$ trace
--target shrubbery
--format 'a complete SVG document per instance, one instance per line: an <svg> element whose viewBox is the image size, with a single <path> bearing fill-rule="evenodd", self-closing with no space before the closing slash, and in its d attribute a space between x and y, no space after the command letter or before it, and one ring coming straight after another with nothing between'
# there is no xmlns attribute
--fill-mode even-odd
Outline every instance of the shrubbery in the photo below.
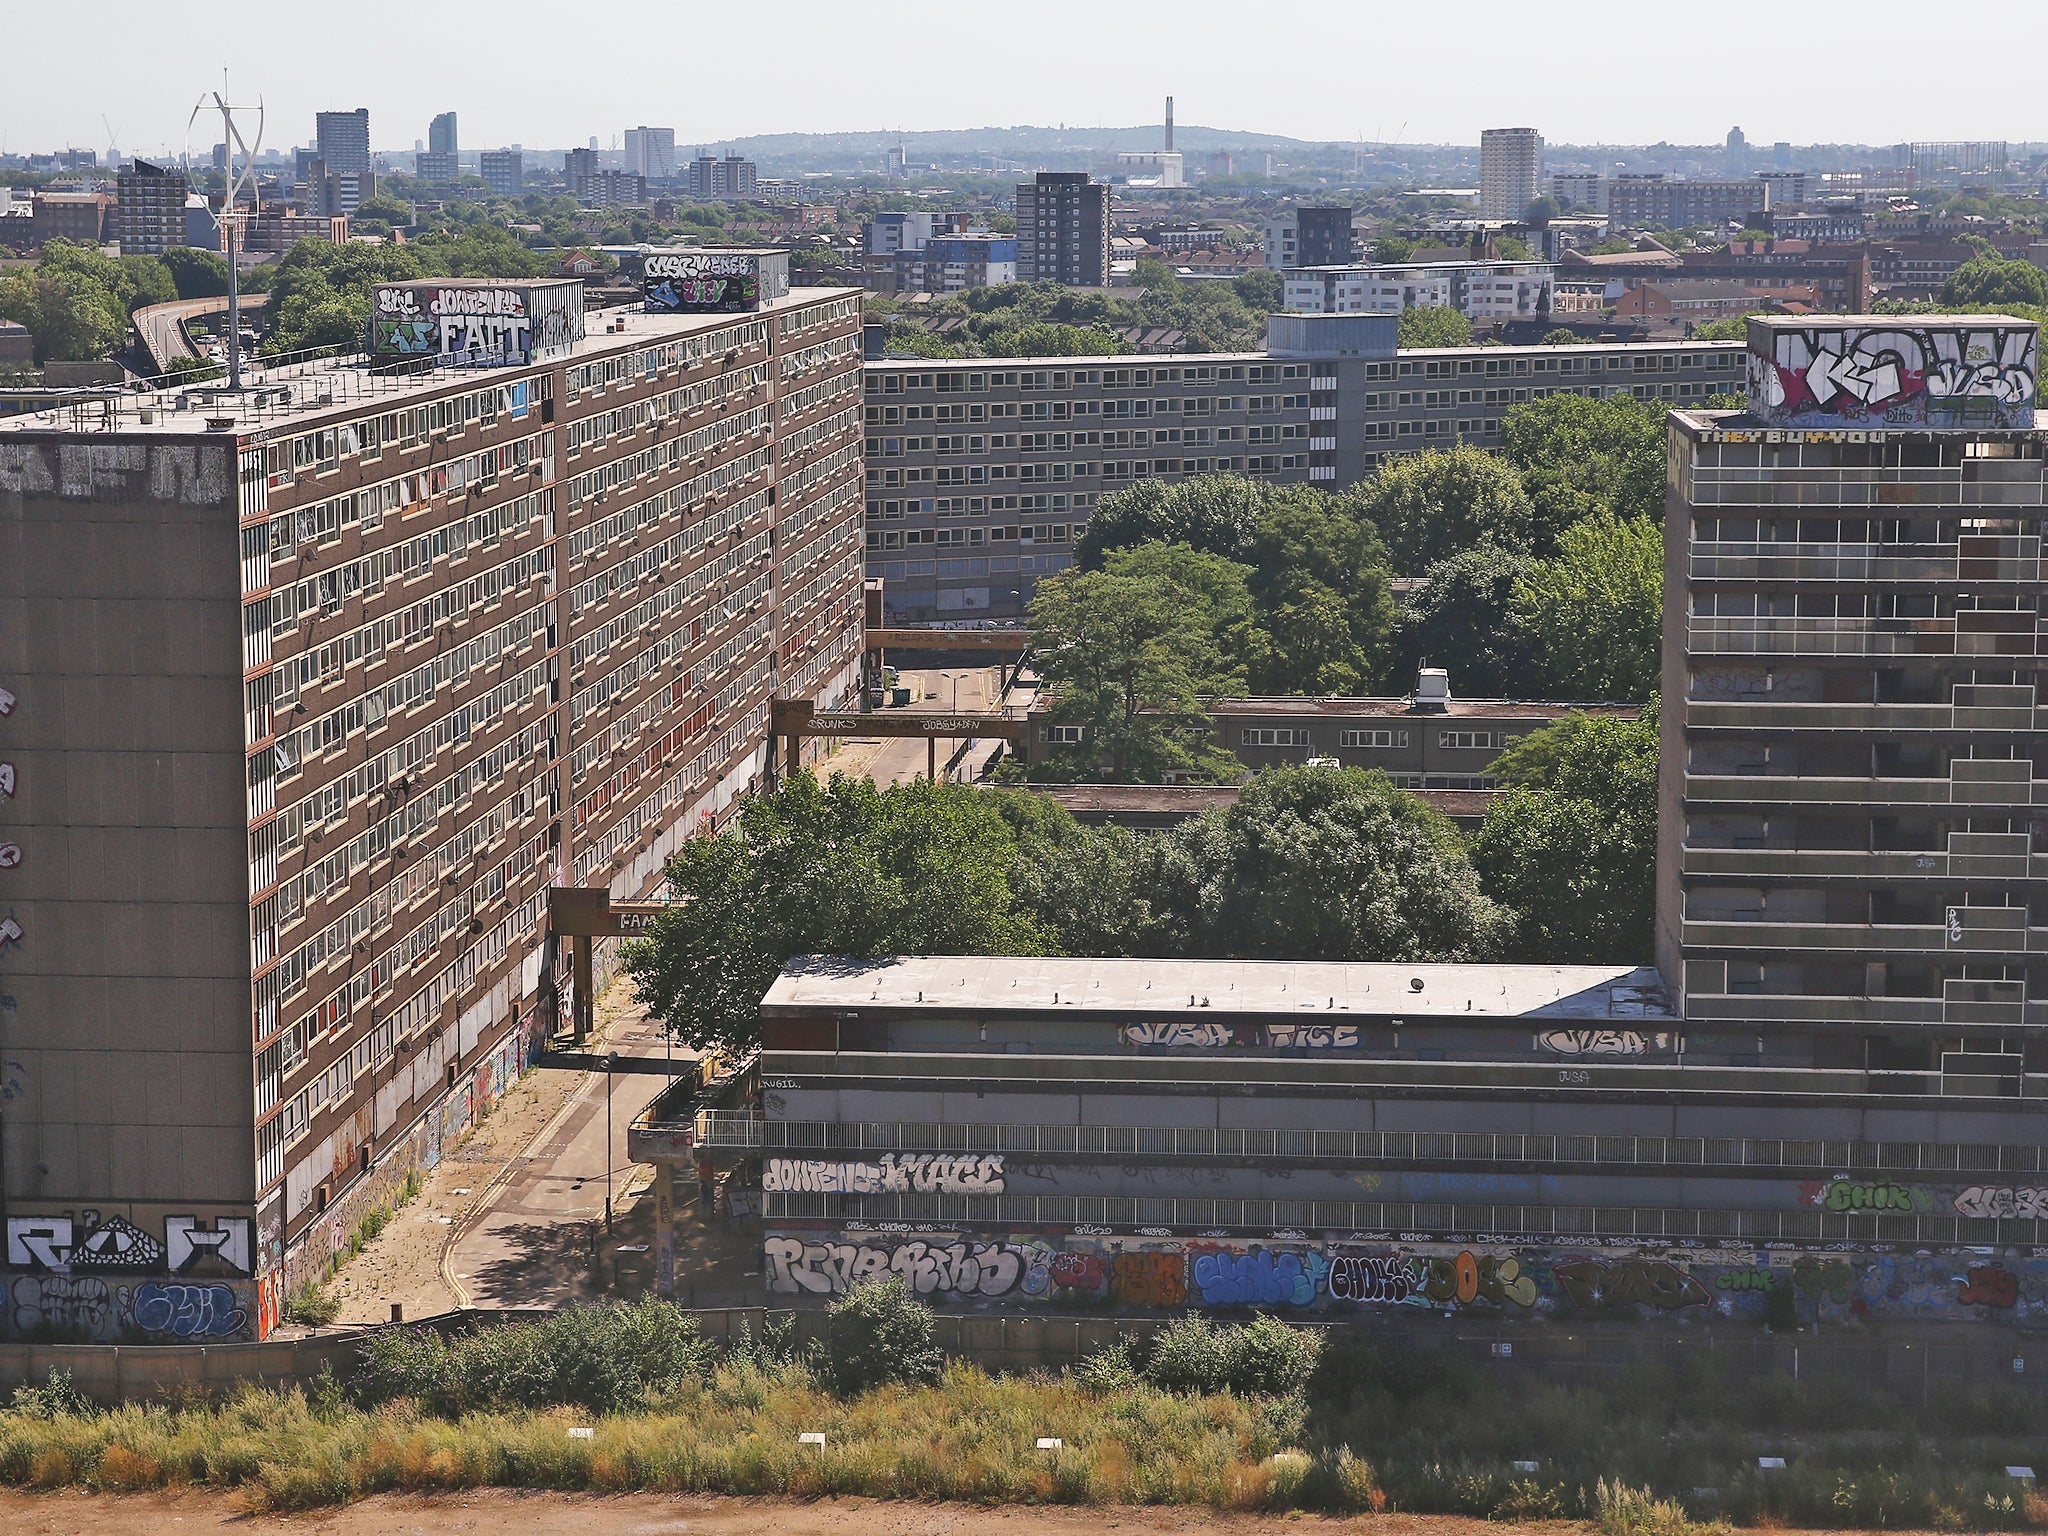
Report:
<svg viewBox="0 0 2048 1536"><path fill-rule="evenodd" d="M1303 1389L1312 1377L1323 1341L1319 1332L1293 1329L1275 1317L1263 1316L1243 1325L1221 1324L1190 1313L1155 1334L1142 1370L1144 1379L1165 1390L1202 1393L1231 1392L1244 1397L1289 1395Z"/></svg>
<svg viewBox="0 0 2048 1536"><path fill-rule="evenodd" d="M715 1346L700 1335L694 1317L670 1303L649 1300L619 1306L569 1309L539 1320L481 1328L449 1338L425 1327L385 1330L368 1340L349 1386L358 1402L372 1406L406 1398L429 1412L451 1416L482 1409L578 1406L597 1412L622 1412L705 1377L715 1360Z"/></svg>
<svg viewBox="0 0 2048 1536"><path fill-rule="evenodd" d="M933 1342L933 1315L930 1309L916 1300L900 1277L862 1282L829 1308L823 1365L825 1377L842 1396L857 1396L881 1385L926 1383L937 1380L945 1366L945 1357Z"/></svg>

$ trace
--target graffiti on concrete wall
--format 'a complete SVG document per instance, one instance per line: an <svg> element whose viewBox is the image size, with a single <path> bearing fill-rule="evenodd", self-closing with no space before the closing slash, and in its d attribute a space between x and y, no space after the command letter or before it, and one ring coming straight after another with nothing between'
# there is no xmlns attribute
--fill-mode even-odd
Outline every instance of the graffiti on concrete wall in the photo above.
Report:
<svg viewBox="0 0 2048 1536"><path fill-rule="evenodd" d="M874 1163L791 1158L769 1158L764 1161L762 1186L765 1191L852 1194L903 1192L960 1194L1001 1193L1005 1190L1004 1160L1001 1155L918 1153L885 1153Z"/></svg>
<svg viewBox="0 0 2048 1536"><path fill-rule="evenodd" d="M56 1275L103 1273L158 1273L184 1277L247 1278L254 1272L250 1218L201 1219L187 1214L164 1217L161 1238L118 1214L103 1216L95 1209L76 1213L8 1216L6 1223L6 1263L11 1268Z"/></svg>
<svg viewBox="0 0 2048 1536"><path fill-rule="evenodd" d="M1773 426L1966 426L2025 428L2033 426L2037 370L2036 329L2031 325L1945 325L1922 322L1898 327L1817 326L1773 329L1766 352L1752 349L1748 357L1750 402L1753 413Z"/></svg>
<svg viewBox="0 0 2048 1536"><path fill-rule="evenodd" d="M1551 1054L1577 1056L1636 1056L1675 1049L1677 1036L1669 1033L1650 1033L1634 1030L1597 1028L1543 1030L1534 1037L1536 1050Z"/></svg>
<svg viewBox="0 0 2048 1536"><path fill-rule="evenodd" d="M1164 1020L1128 1024L1121 1027L1118 1035L1122 1044L1141 1047L1214 1049L1237 1048L1294 1051L1357 1049L1361 1043L1358 1025L1346 1023L1317 1023L1231 1024L1213 1021Z"/></svg>
<svg viewBox="0 0 2048 1536"><path fill-rule="evenodd" d="M2048 1218L2048 1187L1989 1184L1952 1185L1908 1184L1897 1180L1863 1178L1844 1173L1826 1180L1799 1183L1796 1194L1800 1203L1837 1213L1908 1214L1953 1214L1967 1218L2030 1220Z"/></svg>
<svg viewBox="0 0 2048 1536"><path fill-rule="evenodd" d="M1686 1315L1758 1316L1778 1293L1789 1293L1804 1315L1830 1320L1875 1317L2048 1319L2048 1259L1983 1253L1799 1252L1780 1249L1636 1249L1308 1239L1180 1239L1106 1235L992 1237L850 1230L834 1234L770 1234L764 1252L768 1289L783 1295L839 1295L866 1279L899 1275L919 1293L1006 1302L1025 1308L1252 1309L1331 1312L1399 1307L1498 1314L1662 1318Z"/></svg>
<svg viewBox="0 0 2048 1536"><path fill-rule="evenodd" d="M162 1342L244 1340L257 1336L251 1321L257 1287L243 1283L193 1283L148 1281L130 1285L94 1275L25 1274L12 1276L7 1287L6 1330L10 1337L106 1343L140 1339Z"/></svg>

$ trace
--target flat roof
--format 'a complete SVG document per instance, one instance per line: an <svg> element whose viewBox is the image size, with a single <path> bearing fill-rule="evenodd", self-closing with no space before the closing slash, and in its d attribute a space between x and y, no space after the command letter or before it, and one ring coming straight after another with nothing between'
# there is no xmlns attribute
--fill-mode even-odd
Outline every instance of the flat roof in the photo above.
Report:
<svg viewBox="0 0 2048 1536"><path fill-rule="evenodd" d="M567 350L529 364L439 367L418 373L377 372L362 353L270 367L245 366L243 393L231 397L222 381L173 385L156 391L85 389L72 401L30 413L0 416L0 434L45 432L184 437L207 433L208 418L234 417L234 429L209 435L258 439L324 419L347 419L401 407L450 391L483 388L495 378L506 381L658 341L673 340L807 304L859 294L858 288L796 288L754 311L716 314L648 313L630 305L586 310L587 334ZM513 288L581 287L574 279L496 279L481 286ZM94 413L110 395L116 403L113 421L80 420L81 406L89 405ZM148 407L154 419L145 425L136 413ZM459 279L445 286L479 286L474 280Z"/></svg>
<svg viewBox="0 0 2048 1536"><path fill-rule="evenodd" d="M1610 701L1563 702L1453 697L1440 704L1419 704L1414 697L1349 697L1283 696L1216 698L1205 701L1209 714L1237 716L1253 715L1396 716L1423 718L1525 718L1560 719L1579 713L1635 718L1641 711L1640 705ZM1048 710L1054 705L1050 693L1033 702L1033 709Z"/></svg>
<svg viewBox="0 0 2048 1536"><path fill-rule="evenodd" d="M1221 1014L1298 1015L1352 1013L1408 1018L1669 1019L1676 1017L1655 971L1647 967L946 956L907 956L865 960L799 955L788 962L761 1002L763 1016L871 1009L932 1014L1035 1011L1214 1016Z"/></svg>

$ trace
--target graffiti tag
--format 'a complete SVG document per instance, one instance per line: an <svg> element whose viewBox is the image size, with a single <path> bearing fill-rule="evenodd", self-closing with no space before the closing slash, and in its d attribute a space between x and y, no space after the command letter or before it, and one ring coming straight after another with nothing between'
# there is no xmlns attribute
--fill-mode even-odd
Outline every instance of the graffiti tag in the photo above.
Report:
<svg viewBox="0 0 2048 1536"><path fill-rule="evenodd" d="M902 1192L937 1193L1003 1193L1005 1186L1003 1156L958 1156L928 1153L887 1153L877 1163L771 1158L764 1162L762 1186L765 1191L847 1194Z"/></svg>
<svg viewBox="0 0 2048 1536"><path fill-rule="evenodd" d="M148 1283L135 1288L133 1314L136 1326L146 1332L165 1333L181 1338L227 1336L242 1330L247 1317L229 1286Z"/></svg>

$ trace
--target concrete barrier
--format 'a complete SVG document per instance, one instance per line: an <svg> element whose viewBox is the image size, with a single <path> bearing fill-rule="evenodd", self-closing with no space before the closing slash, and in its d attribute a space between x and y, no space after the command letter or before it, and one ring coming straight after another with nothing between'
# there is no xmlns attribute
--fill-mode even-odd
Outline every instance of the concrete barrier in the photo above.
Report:
<svg viewBox="0 0 2048 1536"><path fill-rule="evenodd" d="M1730 1383L1772 1377L1840 1380L1889 1392L1907 1402L1927 1402L1936 1392L1975 1389L1997 1379L2031 1392L2048 1392L2048 1337L1961 1324L1938 1323L1829 1333L1768 1334L1752 1325L1692 1325L1672 1330L1633 1322L1492 1326L1434 1315L1375 1315L1342 1325L1318 1323L1297 1326L1363 1329L1393 1345L1445 1351L1508 1384L1540 1378L1587 1385L1605 1383L1628 1368L1681 1368L1706 1356ZM202 1346L0 1343L0 1392L68 1370L78 1388L100 1402L162 1400L223 1391L248 1383L278 1388L314 1383L325 1368L345 1377L363 1342L391 1324L251 1343ZM1065 1369L1122 1338L1145 1339L1165 1325L1161 1319L1058 1315L974 1315L941 1311L935 1318L935 1343L949 1355L1001 1373ZM789 1327L798 1345L824 1339L826 1316L822 1310L753 1307L694 1310L704 1335L723 1341ZM441 1314L413 1323L448 1333L546 1316L545 1310L469 1310Z"/></svg>

